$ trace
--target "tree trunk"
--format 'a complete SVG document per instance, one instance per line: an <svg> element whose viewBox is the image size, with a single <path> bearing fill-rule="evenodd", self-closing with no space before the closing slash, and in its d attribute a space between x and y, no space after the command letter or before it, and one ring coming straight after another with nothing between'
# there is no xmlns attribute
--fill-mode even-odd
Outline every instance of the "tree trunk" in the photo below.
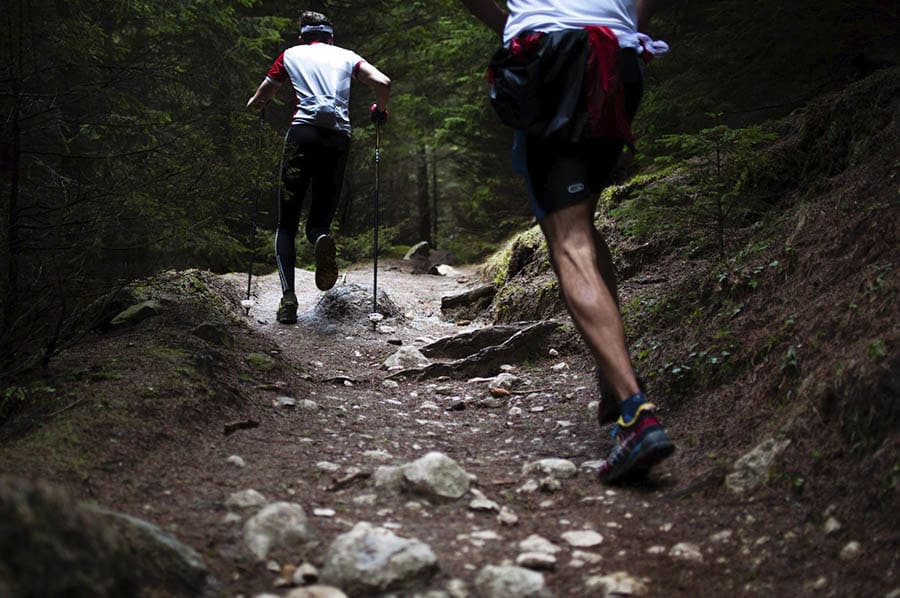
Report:
<svg viewBox="0 0 900 598"><path fill-rule="evenodd" d="M432 206L432 223L431 246L434 250L438 248L438 204L438 192L437 169L437 152L433 149L431 153L431 184Z"/></svg>
<svg viewBox="0 0 900 598"><path fill-rule="evenodd" d="M428 160L427 159L427 146L422 145L417 156L417 174L416 178L417 186L418 226L417 228L420 241L427 241L432 244L431 231L431 207L429 199Z"/></svg>

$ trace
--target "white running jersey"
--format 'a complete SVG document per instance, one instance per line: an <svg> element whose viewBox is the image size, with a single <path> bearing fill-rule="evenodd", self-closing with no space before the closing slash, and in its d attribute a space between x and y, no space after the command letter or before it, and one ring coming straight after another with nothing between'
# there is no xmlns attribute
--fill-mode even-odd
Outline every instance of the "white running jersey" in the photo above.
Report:
<svg viewBox="0 0 900 598"><path fill-rule="evenodd" d="M289 78L296 94L296 108L291 124L307 124L341 131L350 135L349 105L351 81L363 60L359 55L352 51L325 43L318 42L306 45L298 45L285 50L276 60L266 76L268 80L279 85Z"/></svg>
<svg viewBox="0 0 900 598"><path fill-rule="evenodd" d="M640 48L640 43L637 37L637 13L635 0L508 0L507 6L510 13L504 32L504 44L507 44L522 31L533 30L546 33L567 29L578 29L587 26L606 26L616 34L620 47Z"/></svg>

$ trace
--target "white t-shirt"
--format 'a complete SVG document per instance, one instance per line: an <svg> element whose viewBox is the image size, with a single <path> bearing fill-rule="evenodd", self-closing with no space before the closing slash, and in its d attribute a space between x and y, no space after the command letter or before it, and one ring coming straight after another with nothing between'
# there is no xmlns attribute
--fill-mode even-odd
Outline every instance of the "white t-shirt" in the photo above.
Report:
<svg viewBox="0 0 900 598"><path fill-rule="evenodd" d="M586 26L606 26L616 34L620 47L640 48L640 43L637 37L637 13L635 0L508 0L507 6L510 13L504 30L504 44L507 44L522 31L533 30L548 33L560 30L582 28Z"/></svg>
<svg viewBox="0 0 900 598"><path fill-rule="evenodd" d="M292 82L296 97L296 108L291 124L308 124L338 130L350 135L349 104L351 81L363 59L353 51L321 42L294 46L284 51L276 60L267 74L267 80L279 85L288 79Z"/></svg>

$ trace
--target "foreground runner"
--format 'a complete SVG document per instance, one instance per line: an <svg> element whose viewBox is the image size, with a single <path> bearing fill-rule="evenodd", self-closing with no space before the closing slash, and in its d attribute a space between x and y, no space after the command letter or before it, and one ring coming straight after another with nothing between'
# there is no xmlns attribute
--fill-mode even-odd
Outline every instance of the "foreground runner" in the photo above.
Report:
<svg viewBox="0 0 900 598"><path fill-rule="evenodd" d="M617 421L612 433L617 444L599 472L601 480L611 482L644 473L674 451L674 447L637 380L626 347L611 253L593 222L597 197L605 185L626 143L632 144L630 125L643 93L640 55L667 50L666 46L640 33L652 12L652 0L508 0L508 15L491 0L462 0L472 13L503 37L504 47L492 60L492 102L504 122L516 128L512 156L516 171L524 177L532 207L543 232L568 311L595 358L602 377L600 423Z"/></svg>
<svg viewBox="0 0 900 598"><path fill-rule="evenodd" d="M306 238L315 245L316 285L322 291L334 287L338 274L334 241L330 229L340 193L350 145L349 102L351 79L355 78L375 90L376 102L371 111L372 120L378 124L386 122L391 80L354 52L333 45L333 24L324 14L309 11L301 14L299 21L300 43L283 52L276 60L265 78L246 105L253 110L271 99L285 81L291 81L296 97L296 109L286 138L281 167L282 187L279 191L279 215L275 243L276 260L280 276L283 294L277 314L277 321L287 324L296 323L298 305L294 285L296 254L295 240L298 231L302 203L308 187L312 185L312 195L306 223Z"/></svg>

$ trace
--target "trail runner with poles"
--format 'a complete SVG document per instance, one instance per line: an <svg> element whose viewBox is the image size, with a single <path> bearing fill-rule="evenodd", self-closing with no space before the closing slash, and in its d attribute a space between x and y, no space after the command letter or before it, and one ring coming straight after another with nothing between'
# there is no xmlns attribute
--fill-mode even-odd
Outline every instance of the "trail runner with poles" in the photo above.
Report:
<svg viewBox="0 0 900 598"><path fill-rule="evenodd" d="M637 379L626 347L611 253L593 220L597 200L626 144L633 147L630 125L642 95L642 59L666 51L669 47L642 34L652 11L653 0L508 0L506 13L492 0L461 0L474 15L503 37L503 46L491 60L491 102L504 122L514 128L513 162L516 172L524 177L532 209L541 227L568 311L596 361L600 376L600 424L616 422L611 432L616 444L598 474L607 483L645 475L651 467L670 455L675 448Z"/></svg>
<svg viewBox="0 0 900 598"><path fill-rule="evenodd" d="M349 115L350 81L356 79L374 90L376 101L370 110L372 121L379 126L386 122L391 83L389 78L353 51L335 46L333 24L326 16L318 12L306 11L299 16L299 43L280 54L247 104L248 109L257 109L274 97L284 82L289 81L295 91L296 105L291 126L286 135L280 173L282 184L279 190L279 212L275 243L275 254L283 293L277 314L278 322L288 324L296 323L298 304L295 291L296 240L304 197L311 186L311 198L305 229L307 240L315 245L316 277L316 286L323 291L333 288L338 276L335 244L330 230L336 209L349 154L351 129Z"/></svg>

